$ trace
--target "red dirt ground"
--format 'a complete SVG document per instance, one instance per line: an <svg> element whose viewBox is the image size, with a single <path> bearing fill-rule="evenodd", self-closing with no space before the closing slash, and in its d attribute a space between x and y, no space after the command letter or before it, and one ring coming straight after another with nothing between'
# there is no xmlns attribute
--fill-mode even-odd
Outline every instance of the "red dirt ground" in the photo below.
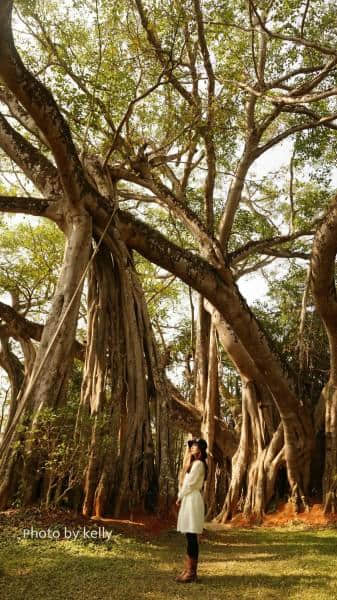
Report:
<svg viewBox="0 0 337 600"><path fill-rule="evenodd" d="M122 519L116 519L105 517L92 517L91 520L107 527L112 527L116 529L122 529L126 532L136 533L137 531L145 535L154 536L158 535L162 532L173 528L176 524L176 519L171 518L161 519L155 516L142 515L134 518L134 520Z"/></svg>
<svg viewBox="0 0 337 600"><path fill-rule="evenodd" d="M337 523L337 515L324 515L322 504L312 501L310 504L310 510L296 513L294 509L294 505L290 503L283 503L279 505L275 512L265 515L261 524L262 526L271 527L275 527L294 524L298 524L302 523L310 527L321 526L328 526ZM240 527L251 526L255 524L253 519L247 519L238 514L228 524L229 527Z"/></svg>

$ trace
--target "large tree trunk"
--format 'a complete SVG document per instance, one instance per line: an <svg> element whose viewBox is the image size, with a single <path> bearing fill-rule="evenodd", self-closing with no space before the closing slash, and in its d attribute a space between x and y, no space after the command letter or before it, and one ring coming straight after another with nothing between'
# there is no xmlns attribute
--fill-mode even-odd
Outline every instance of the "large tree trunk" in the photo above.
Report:
<svg viewBox="0 0 337 600"><path fill-rule="evenodd" d="M87 213L69 215L68 220L69 231L62 268L48 318L43 333L32 372L18 402L16 413L3 439L0 452L1 459L0 472L2 483L0 489L0 506L6 506L10 496L10 481L12 490L20 483L24 503L29 503L34 499L39 478L37 471L39 460L38 444L34 437L34 428L40 413L45 407L56 408L63 396L70 364L75 336L82 285L80 281L88 260L91 235L91 220ZM22 476L14 472L15 465L19 466L19 460L24 444L25 448L23 452L24 460L24 467ZM29 428L29 434L25 442L17 429L20 422ZM21 442L20 451L12 444L16 442ZM53 339L57 330L57 337Z"/></svg>
<svg viewBox="0 0 337 600"><path fill-rule="evenodd" d="M126 377L128 384L126 403L126 427L125 436L120 445L119 464L119 484L115 502L115 514L118 515L127 504L131 512L140 508L153 509L158 502L160 508L171 502L175 494L172 457L170 449L168 413L168 398L163 378L160 374L160 368L144 296L133 268L130 264L127 269L119 270L122 304L125 308L123 312L123 322L126 350ZM150 399L154 400L154 411L156 415L158 432L156 454L158 464L154 465L154 448L150 424ZM165 498L158 498L159 484L164 485L163 494Z"/></svg>
<svg viewBox="0 0 337 600"><path fill-rule="evenodd" d="M207 440L208 448L208 474L206 484L205 482L204 496L207 509L206 515L206 519L212 518L217 513L217 498L219 494L216 486L220 482L219 471L225 468L227 462L220 459L216 451L215 443L216 435L216 422L220 415L220 405L218 375L218 365L217 338L216 327L212 319L209 334L208 367L206 394L203 413L203 420L201 429L203 437ZM215 476L218 471L218 477Z"/></svg>
<svg viewBox="0 0 337 600"><path fill-rule="evenodd" d="M208 474L203 493L206 507L206 520L212 518L216 512L216 499L219 494L217 490L217 485L220 481L219 471L223 469L226 464L222 459L221 453L217 453L220 463L216 459L215 438L216 423L220 416L218 374L218 362L216 330L212 322L210 314L204 309L204 297L198 294L198 308L196 334L196 345L194 371L195 385L195 395L194 402L197 409L202 413L201 436L207 441L208 449ZM216 472L219 473L216 479Z"/></svg>
<svg viewBox="0 0 337 600"><path fill-rule="evenodd" d="M328 337L330 353L330 370L329 379L322 392L320 402L324 404L325 418L325 466L323 480L323 498L325 512L335 513L337 509L337 306L335 280L335 261L337 250L337 203L336 198L334 202L316 233L313 245L311 265L313 294L317 310L323 321Z"/></svg>
<svg viewBox="0 0 337 600"><path fill-rule="evenodd" d="M83 513L100 515L109 510L116 516L132 513L136 510L155 510L158 501L161 508L166 507L171 503L176 491L170 447L168 413L168 396L158 362L158 355L143 293L136 276L127 249L116 240L116 252L114 256L104 247L99 251L89 282L88 311L89 309L87 351L82 390L81 413L89 406L93 421L89 458L85 475ZM150 423L150 404L156 421L157 441L155 452ZM79 418L77 429L81 428L81 418Z"/></svg>
<svg viewBox="0 0 337 600"><path fill-rule="evenodd" d="M114 351L114 359L119 361L120 376L121 382L119 386L119 412L120 418L116 464L116 475L112 503L114 514L129 513L138 510L150 509L167 510L176 492L176 485L173 469L173 459L170 446L169 425L169 397L166 387L166 382L160 362L143 292L134 269L131 255L124 242L120 240L116 230L108 238L109 251L111 255L110 264L113 265L114 299L111 307L111 291L108 292L107 306L110 313L114 315L115 323L110 323L112 347ZM87 158L86 166L90 179L107 201L115 199L115 189L107 172L103 170L99 162ZM156 424L156 444L154 448L150 423L151 415Z"/></svg>
<svg viewBox="0 0 337 600"><path fill-rule="evenodd" d="M232 517L240 508L246 514L260 521L275 491L275 482L280 466L285 462L285 456L283 434L283 427L279 423L280 419L269 392L259 371L231 329L218 312L207 301L205 305L212 315L212 321L217 330L221 344L240 374L242 381L242 422L240 439L238 448L232 462L232 475L225 503L217 519L222 522Z"/></svg>
<svg viewBox="0 0 337 600"><path fill-rule="evenodd" d="M63 400L75 336L81 292L83 283L82 275L87 264L92 232L91 218L85 208L85 199L88 192L88 185L71 136L69 128L48 89L26 69L16 49L11 26L13 4L10 0L6 0L0 4L0 75L5 85L29 114L43 135L52 153L59 178L59 189L65 195L58 220L62 222L67 240L62 268L48 318L43 331L39 348L30 377L19 401L15 416L3 440L0 451L2 483L0 489L0 506L7 505L10 494L10 487L15 487L19 479L17 466L19 454L17 447L13 442L21 442L20 454L24 459L24 467L21 482L22 495L26 503L32 501L37 493L39 456L38 446L34 437L35 426L43 408L48 407L54 408ZM17 427L21 422L28 423L30 428L29 435L23 445L22 436ZM48 177L45 170L46 160L43 167L41 163L39 181L48 188ZM24 162L30 165L30 158L26 155ZM11 141L16 137L10 133Z"/></svg>
<svg viewBox="0 0 337 600"><path fill-rule="evenodd" d="M273 434L266 427L266 407L263 397L263 390L259 390L253 382L243 381L242 404L242 422L241 435L238 450L232 461L232 476L223 508L217 518L218 522L225 522L241 510L246 517L254 518L258 523L262 520L269 503L275 493L275 484L277 475L281 466L285 464L283 436L283 431L281 423Z"/></svg>
<svg viewBox="0 0 337 600"><path fill-rule="evenodd" d="M126 351L121 345L119 299L114 276L114 266L109 252L102 246L94 259L88 278L88 305L87 342L80 403L75 434L80 439L86 436L86 414L91 414L91 437L85 470L84 485L84 496L82 511L84 515L103 515L108 501L115 467L117 450L117 425L118 411L122 396L125 392L125 388L122 357ZM85 451L86 444L78 444Z"/></svg>
<svg viewBox="0 0 337 600"><path fill-rule="evenodd" d="M195 364L195 397L194 402L199 411L204 411L207 391L208 371L209 352L210 330L210 317L204 308L204 298L199 293L198 298L198 307L196 333Z"/></svg>
<svg viewBox="0 0 337 600"><path fill-rule="evenodd" d="M324 508L325 513L331 513L335 514L337 511L337 389L336 385L329 381L325 386L322 392L322 398L324 399L325 411L325 462L323 480L322 484Z"/></svg>

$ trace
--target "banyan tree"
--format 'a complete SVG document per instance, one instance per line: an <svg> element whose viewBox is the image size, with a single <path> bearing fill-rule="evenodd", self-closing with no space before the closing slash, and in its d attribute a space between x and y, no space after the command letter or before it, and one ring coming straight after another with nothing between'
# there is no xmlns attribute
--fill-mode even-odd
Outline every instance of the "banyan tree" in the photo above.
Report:
<svg viewBox="0 0 337 600"><path fill-rule="evenodd" d="M315 2L315 9L300 0L291 4L246 1L222 3L129 0L55 3L45 0L34 2L3 0L0 7L0 148L5 166L20 175L18 184L12 186L13 176L1 188L0 211L37 216L53 221L64 235L65 246L62 264L44 325L32 321L16 301L0 304L2 322L0 364L9 377L11 392L0 452L0 505L3 509L14 502L51 504L65 502L89 515L133 513L138 510L169 511L177 491L176 436L179 431L207 438L209 449L209 472L205 493L209 518L228 519L238 510L261 520L281 483L297 510L308 508L316 434L323 429L326 441L323 492L326 510L336 510L335 366L334 321L335 206L327 208L332 191L326 170L333 168L337 58L333 9L329 3ZM328 335L331 363L330 377L319 398L308 398L286 358L282 342L264 327L239 290L240 279L273 263L311 264L298 321L301 345L310 289ZM181 281L191 296L190 390L187 398L173 379L168 359L152 321L137 267L138 255ZM223 355L236 373L242 405L240 426L233 430L224 419ZM283 142L285 155L278 174L258 175ZM85 344L75 337L84 320L79 307L86 296ZM77 393L71 394L75 369L81 373ZM320 405L323 417L315 424L313 404ZM320 41L320 23L324 21L327 42ZM75 410L68 414L69 397L75 398ZM20 358L12 350L10 340L16 340ZM308 167L317 174L308 179Z"/></svg>

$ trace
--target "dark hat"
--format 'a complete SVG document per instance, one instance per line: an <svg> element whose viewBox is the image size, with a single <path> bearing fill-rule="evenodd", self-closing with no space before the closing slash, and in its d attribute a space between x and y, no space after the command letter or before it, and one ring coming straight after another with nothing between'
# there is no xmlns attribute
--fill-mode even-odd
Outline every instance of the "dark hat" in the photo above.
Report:
<svg viewBox="0 0 337 600"><path fill-rule="evenodd" d="M207 447L207 441L201 438L200 439L196 439L188 440L188 445L190 449L194 444L198 445L199 449L204 452L206 451Z"/></svg>

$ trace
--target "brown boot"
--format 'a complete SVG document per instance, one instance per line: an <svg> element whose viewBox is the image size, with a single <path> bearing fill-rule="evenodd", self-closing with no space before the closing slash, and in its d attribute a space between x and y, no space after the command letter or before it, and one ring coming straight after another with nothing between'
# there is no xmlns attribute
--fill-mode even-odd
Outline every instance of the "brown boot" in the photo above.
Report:
<svg viewBox="0 0 337 600"><path fill-rule="evenodd" d="M188 556L187 559L187 567L185 571L179 576L176 579L177 582L182 583L188 583L192 582L197 581L197 566L198 562L197 559L194 559Z"/></svg>
<svg viewBox="0 0 337 600"><path fill-rule="evenodd" d="M192 580L197 581L197 575L198 559L191 559L192 563L192 575L194 579Z"/></svg>
<svg viewBox="0 0 337 600"><path fill-rule="evenodd" d="M182 571L176 578L176 579L177 582L181 582L183 577L185 576L188 570L189 565L189 561L190 559L187 555L184 560L184 567Z"/></svg>

